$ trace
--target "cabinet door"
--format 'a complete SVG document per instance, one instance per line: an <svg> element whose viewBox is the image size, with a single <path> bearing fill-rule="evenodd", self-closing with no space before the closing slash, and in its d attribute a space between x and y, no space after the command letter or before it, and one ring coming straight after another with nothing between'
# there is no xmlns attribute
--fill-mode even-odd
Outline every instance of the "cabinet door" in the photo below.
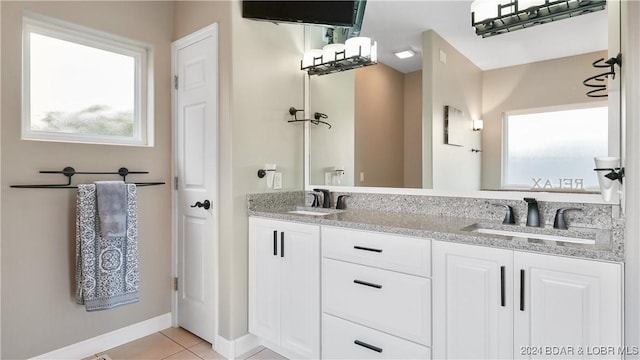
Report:
<svg viewBox="0 0 640 360"><path fill-rule="evenodd" d="M513 357L513 341L512 268L513 252L508 250L434 241L432 245L433 263L433 356L438 359L492 359L503 358L508 359Z"/></svg>
<svg viewBox="0 0 640 360"><path fill-rule="evenodd" d="M514 252L514 266L516 270L515 315L515 357L520 358L604 358L621 358L615 355L622 343L621 279L622 266L618 264L528 253ZM602 347L609 349L602 353Z"/></svg>
<svg viewBox="0 0 640 360"><path fill-rule="evenodd" d="M304 358L318 359L320 355L320 251L319 230L318 226L290 223L284 223L279 227L280 253L282 282L281 287L281 346Z"/></svg>
<svg viewBox="0 0 640 360"><path fill-rule="evenodd" d="M280 258L278 222L263 219L249 218L249 332L257 336L275 343L280 343L280 314L281 292Z"/></svg>

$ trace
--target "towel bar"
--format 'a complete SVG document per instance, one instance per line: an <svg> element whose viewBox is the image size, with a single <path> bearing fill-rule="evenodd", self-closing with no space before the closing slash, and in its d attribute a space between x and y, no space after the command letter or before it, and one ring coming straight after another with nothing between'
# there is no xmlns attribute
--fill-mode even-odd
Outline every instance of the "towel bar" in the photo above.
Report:
<svg viewBox="0 0 640 360"><path fill-rule="evenodd" d="M61 174L67 177L67 183L57 184L44 184L22 185L11 185L10 188L54 188L58 189L63 188L78 188L74 185L71 185L73 176L77 174L119 175L126 183L126 177L131 174L148 174L148 171L131 171L124 167L120 168L117 172L97 172L77 171L72 167L66 167L60 171L39 171L39 173L48 174ZM166 182L135 182L135 186L147 186L164 185Z"/></svg>

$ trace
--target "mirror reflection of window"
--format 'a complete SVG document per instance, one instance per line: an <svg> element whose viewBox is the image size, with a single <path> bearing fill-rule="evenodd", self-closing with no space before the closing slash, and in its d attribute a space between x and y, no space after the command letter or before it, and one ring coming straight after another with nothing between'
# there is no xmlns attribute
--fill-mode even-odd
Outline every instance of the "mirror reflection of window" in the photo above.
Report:
<svg viewBox="0 0 640 360"><path fill-rule="evenodd" d="M503 189L520 189L570 191L598 191L598 183L594 168L594 154L607 154L608 110L606 104L602 106L558 109L551 111L536 110L505 114L503 132Z"/></svg>

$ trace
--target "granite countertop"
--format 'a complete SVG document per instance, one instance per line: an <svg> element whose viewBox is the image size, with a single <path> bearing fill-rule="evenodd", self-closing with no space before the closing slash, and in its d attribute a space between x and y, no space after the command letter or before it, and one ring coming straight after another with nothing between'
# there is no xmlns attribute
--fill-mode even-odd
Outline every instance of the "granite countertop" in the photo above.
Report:
<svg viewBox="0 0 640 360"><path fill-rule="evenodd" d="M569 230L557 230L550 227L540 228L529 228L518 225L503 225L498 221L468 218L415 214L397 212L354 209L344 211L303 207L284 206L273 208L249 208L248 215L296 222L340 227L370 231L398 234L429 239L534 252L619 262L624 261L623 246L623 226L615 226L611 229L569 228ZM580 244L576 243L479 233L473 230L478 228L524 232L535 234L594 239L596 244ZM323 216L312 215L291 214L292 210L331 212Z"/></svg>

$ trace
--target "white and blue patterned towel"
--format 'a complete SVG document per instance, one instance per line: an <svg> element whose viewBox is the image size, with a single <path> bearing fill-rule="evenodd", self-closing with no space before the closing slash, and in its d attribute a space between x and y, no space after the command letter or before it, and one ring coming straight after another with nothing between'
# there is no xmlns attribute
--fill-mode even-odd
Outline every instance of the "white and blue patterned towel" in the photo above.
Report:
<svg viewBox="0 0 640 360"><path fill-rule="evenodd" d="M76 243L76 303L85 305L87 311L104 310L136 302L138 301L139 281L137 238L137 215L136 188L135 184L126 184L127 206L126 213L126 236L101 236L95 184L78 185L77 204Z"/></svg>

